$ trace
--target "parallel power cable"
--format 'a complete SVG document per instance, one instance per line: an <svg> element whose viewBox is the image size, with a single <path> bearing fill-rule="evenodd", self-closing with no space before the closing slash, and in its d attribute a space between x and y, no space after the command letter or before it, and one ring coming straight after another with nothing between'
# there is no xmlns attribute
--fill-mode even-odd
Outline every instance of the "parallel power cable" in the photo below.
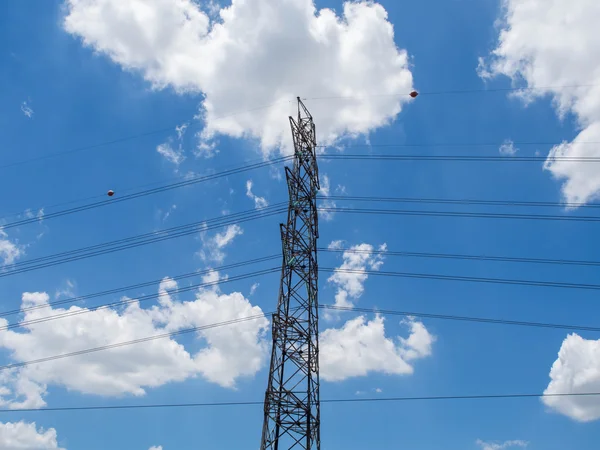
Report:
<svg viewBox="0 0 600 450"><path fill-rule="evenodd" d="M447 280L509 284L569 288L592 289L600 289L600 285L589 285L523 280L517 280L448 276L436 274L422 274L395 272L365 271L360 270L324 268L320 270L329 273L333 272L416 278L428 278ZM92 312L102 309L159 298L161 293L144 295L133 299L101 304L87 309L71 311L10 324L0 327L0 331L22 327ZM0 312L1 317L73 303L83 300L122 292L143 287L154 286L160 283L162 279L140 283L133 285L56 301L41 305L36 305L16 310ZM492 319L418 313L388 312L390 314L422 316L432 318L451 318L455 320L460 320L533 326L551 328L574 329L588 331L600 331L600 328L571 325L545 324L530 322L508 321L500 319ZM169 294L175 294L216 285L223 283L232 282L278 272L279 268L273 268L234 276L222 281L206 282L175 289L169 290ZM207 274L214 270L226 270L269 261L280 258L280 255L272 255L201 271L182 274L170 278L175 281ZM357 308L336 308L344 311L367 312L377 312L377 310L368 310ZM332 305L323 305L322 308L335 309Z"/></svg>
<svg viewBox="0 0 600 450"><path fill-rule="evenodd" d="M365 202L402 203L433 204L479 205L490 206L512 206L535 207L551 207L574 208L600 208L600 203L562 202L536 201L502 200L472 199L433 198L397 197L365 196L334 195L328 196L320 196L319 199L324 200L353 201Z"/></svg>
<svg viewBox="0 0 600 450"><path fill-rule="evenodd" d="M205 182L235 174L241 173L281 163L290 159L290 156L286 156L248 165L240 166L234 169L227 170L210 175L190 178L182 181L159 187L145 190L126 195L116 198L96 202L51 213L44 215L43 219L46 220L88 210L106 206L170 190ZM33 217L8 223L2 226L3 229L8 229L32 223L39 222L39 217Z"/></svg>
<svg viewBox="0 0 600 450"><path fill-rule="evenodd" d="M512 320L454 315L403 311L372 308L346 307L333 305L320 305L320 309L359 313L368 313L409 317L418 317L424 319L434 319L441 320L462 321L489 324L511 325L516 326L564 330L579 331L600 332L600 327L583 326L551 323Z"/></svg>
<svg viewBox="0 0 600 450"><path fill-rule="evenodd" d="M105 243L24 261L12 264L16 268L0 272L0 278L79 260L120 251L193 234L202 231L207 231L229 225L242 223L262 218L274 216L286 211L287 206L282 207L278 204L263 209L234 214L163 230Z"/></svg>
<svg viewBox="0 0 600 450"><path fill-rule="evenodd" d="M185 121L183 121L168 127L164 127L151 130L105 141L94 144L77 147L70 149L24 160L16 161L0 165L0 169L7 168L62 156L83 152L122 143L141 138L158 134L176 131L176 129L179 125L189 123ZM286 100L282 99L273 103L252 108L228 113L212 118L213 120L217 120L245 113L269 108L285 101L290 102L293 100Z"/></svg>
<svg viewBox="0 0 600 450"><path fill-rule="evenodd" d="M245 317L203 326L191 328L169 333L164 333L142 338L72 352L43 358L0 366L0 371L66 358L117 348L158 339L165 338L207 329L230 325L249 320L253 320L263 318L267 315L271 316L276 313L271 312L266 315L262 314ZM596 327L529 322L487 318L458 316L435 314L395 311L388 311L389 314L398 315L403 315L427 318L450 320L456 320L483 323L513 325L546 328L589 331L600 332L600 328ZM383 312L376 309L369 310L364 308L341 308L334 305L321 305L320 309L329 309L343 311L381 313Z"/></svg>
<svg viewBox="0 0 600 450"><path fill-rule="evenodd" d="M425 148L470 147L493 147L498 148L507 142L464 142L460 143L456 142L453 143L449 142L445 143L441 142L435 143L392 143L346 144L338 144L345 149L352 148ZM514 146L555 146L569 142L566 140L560 141L510 141ZM578 141L577 145L600 145L600 141ZM336 145L317 145L318 148L336 148Z"/></svg>
<svg viewBox="0 0 600 450"><path fill-rule="evenodd" d="M206 325L166 333L158 334L151 336L128 341L105 345L98 347L85 349L64 354L51 356L23 362L0 366L0 371L8 370L40 363L48 362L71 357L112 349L159 339L197 332L229 325L237 324L253 320L264 319L265 314L254 315Z"/></svg>
<svg viewBox="0 0 600 450"><path fill-rule="evenodd" d="M0 317L5 317L26 312L70 304L85 300L91 299L124 292L145 287L156 286L163 281L163 278L145 282L84 295L31 306L13 310L4 311L0 312ZM223 271L274 260L282 257L279 255L272 255L263 257L225 265L199 271L191 272L169 277L172 280L177 281L188 278L206 275L215 272L219 272ZM225 280L221 280L220 283L228 281L232 278ZM178 289L169 291L177 293ZM203 287L198 284L197 287Z"/></svg>
<svg viewBox="0 0 600 450"><path fill-rule="evenodd" d="M480 277L461 276L423 273L401 272L360 270L335 268L319 268L319 271L330 273L337 273L358 274L389 277L428 279L447 281L453 281L515 285L571 289L594 290L600 290L600 284L589 284L560 282L517 279L507 279Z"/></svg>
<svg viewBox="0 0 600 450"><path fill-rule="evenodd" d="M427 96L450 95L460 94L481 93L488 93L511 92L545 90L562 90L587 87L595 87L599 84L582 84L580 85L563 85L551 86L529 87L517 87L495 88L483 88L433 91L417 91L419 96ZM303 97L302 100L314 100L357 99L383 97L397 97L410 96L410 92L403 92L405 93L381 94L365 94L350 96L330 96L308 97Z"/></svg>
<svg viewBox="0 0 600 450"><path fill-rule="evenodd" d="M567 397L591 397L600 396L600 392L584 392L582 393L557 393L553 394L537 393L507 394L456 395L448 396L429 396L395 397L351 398L327 399L321 399L320 403L325 404L367 403L388 402L437 401L476 400L521 399ZM264 406L264 399L254 401L216 402L181 403L159 404L143 404L88 406L56 407L36 409L32 408L20 409L0 409L0 413L25 413L84 411L91 411L153 409L215 407L256 406Z"/></svg>
<svg viewBox="0 0 600 450"><path fill-rule="evenodd" d="M534 157L494 156L460 155L414 155L409 154L405 155L381 154L322 154L317 157L322 160L373 160L396 161L444 161L449 162L453 161L462 162L552 162L556 161L567 162L583 162L596 163L600 162L600 157L565 157L555 156L551 157L533 156Z"/></svg>
<svg viewBox="0 0 600 450"><path fill-rule="evenodd" d="M523 263L542 264L570 265L587 266L600 266L600 261L586 260L553 259L547 258L512 257L504 256L483 255L421 252L382 250L362 250L354 248L345 248L318 248L318 252L340 253L361 254L370 254L391 256L406 257L446 259L489 261Z"/></svg>
<svg viewBox="0 0 600 450"><path fill-rule="evenodd" d="M255 279L264 275L277 273L281 270L278 266L273 268L267 269L230 277L224 280L220 280L195 284L180 288L169 290L167 294L160 293L140 296L132 299L115 301L110 303L104 303L90 308L73 310L62 313L45 316L34 319L26 320L16 323L10 324L0 327L0 332L16 328L27 327L33 325L90 313L97 311L119 306L125 306L131 304L144 302L162 297L163 295L172 294L176 294L219 285L251 278ZM48 307L50 304L42 305Z"/></svg>
<svg viewBox="0 0 600 450"><path fill-rule="evenodd" d="M367 214L374 215L393 215L416 216L450 217L467 218L501 219L522 220L566 221L583 222L600 222L600 217L594 216L574 216L558 215L536 214L498 213L468 212L444 211L418 210L402 210L347 208L332 207L320 206L318 210L333 213Z"/></svg>

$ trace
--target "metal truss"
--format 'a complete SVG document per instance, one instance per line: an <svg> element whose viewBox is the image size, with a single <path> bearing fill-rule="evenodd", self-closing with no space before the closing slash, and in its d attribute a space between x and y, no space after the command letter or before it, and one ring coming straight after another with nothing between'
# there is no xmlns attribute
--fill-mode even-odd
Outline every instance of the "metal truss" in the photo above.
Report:
<svg viewBox="0 0 600 450"><path fill-rule="evenodd" d="M298 97L298 120L290 117L295 153L293 167L285 169L289 195L287 223L280 225L283 253L281 282L277 310L272 319L272 331L273 343L268 385L264 406L264 421L261 445L261 450L320 450L319 358L318 335L318 277L317 254L318 222L316 195L320 188L316 155L316 142L315 127L312 116Z"/></svg>

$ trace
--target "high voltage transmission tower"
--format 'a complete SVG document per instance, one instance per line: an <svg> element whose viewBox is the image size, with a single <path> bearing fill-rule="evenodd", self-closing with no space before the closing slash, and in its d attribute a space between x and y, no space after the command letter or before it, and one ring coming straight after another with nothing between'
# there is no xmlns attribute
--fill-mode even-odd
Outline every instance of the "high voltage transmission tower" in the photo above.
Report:
<svg viewBox="0 0 600 450"><path fill-rule="evenodd" d="M315 127L312 117L302 102L298 97L298 119L290 118L295 153L292 168L285 167L289 196L287 223L281 225L283 257L281 281L277 310L272 319L273 344L267 391L264 406L264 420L261 444L261 450L320 450L320 416L318 340L318 274L317 257L318 215L315 196L320 188L316 155L316 142Z"/></svg>

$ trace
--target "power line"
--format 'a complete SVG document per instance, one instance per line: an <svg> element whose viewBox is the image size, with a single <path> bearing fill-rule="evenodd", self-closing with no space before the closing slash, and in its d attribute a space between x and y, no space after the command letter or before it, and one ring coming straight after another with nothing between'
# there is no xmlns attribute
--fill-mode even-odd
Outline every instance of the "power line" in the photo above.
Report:
<svg viewBox="0 0 600 450"><path fill-rule="evenodd" d="M600 208L600 203L564 202L532 201L504 200L468 199L419 198L411 197L392 197L370 196L349 196L331 195L329 196L321 196L320 199L327 200L353 201L403 203L438 204L480 205L495 206L513 206L536 207L565 207Z"/></svg>
<svg viewBox="0 0 600 450"><path fill-rule="evenodd" d="M521 87L499 88L481 88L457 90L425 91L418 91L418 96L429 96L463 94L478 93L490 93L507 92L524 91L547 90L556 90L598 86L598 84L584 84L580 85L547 86L539 87ZM405 93L383 94L367 94L351 96L333 96L307 97L301 99L303 100L322 100L345 99L357 99L379 97L397 97L410 96L410 92L403 92Z"/></svg>
<svg viewBox="0 0 600 450"><path fill-rule="evenodd" d="M0 169L18 166L49 159L96 149L113 145L145 137L168 132L172 132L177 129L178 123L168 127L159 128L114 139L105 141L99 143L77 147L71 149L50 154L0 165ZM289 102L292 100L280 100L269 104L244 110L240 110L212 118L212 120L217 120L237 115L248 112L252 112L263 109L269 108L285 101ZM190 121L182 121L181 124L188 124Z"/></svg>
<svg viewBox="0 0 600 450"><path fill-rule="evenodd" d="M151 294L127 300L121 300L109 303L102 304L91 308L75 310L49 316L19 322L0 327L0 332L12 329L23 327L81 315L117 306L125 306L129 304L145 302L146 301L156 299L164 295L159 293L157 294ZM242 280L250 278L256 278L265 275L279 272L280 268L276 267L269 269L263 270L231 277L224 280L220 280L195 284L181 288L170 290L168 294L176 294L185 292L189 292L194 290ZM51 304L47 304L42 306L49 307Z"/></svg>
<svg viewBox="0 0 600 450"><path fill-rule="evenodd" d="M600 162L600 157L562 157L558 156L548 157L539 157L535 156L531 157L499 156L456 155L411 155L375 154L323 154L318 157L324 160L362 160L415 161L449 161L472 162L544 162L548 161L552 162L556 161L575 162L589 162L596 163Z"/></svg>
<svg viewBox="0 0 600 450"><path fill-rule="evenodd" d="M274 205L266 208L228 215L216 218L150 233L134 236L127 238L87 247L20 262L12 264L17 268L0 273L0 277L4 277L49 267L70 262L120 251L193 234L198 232L207 231L229 225L238 224L279 214L286 210L279 205Z"/></svg>
<svg viewBox="0 0 600 450"><path fill-rule="evenodd" d="M341 273L362 274L380 276L406 278L429 279L448 281L455 281L516 285L572 289L593 290L600 290L600 285L596 284L570 283L562 282L542 281L518 279L506 279L477 277L448 275L420 273L359 270L335 268L321 268L318 270L326 272L333 273L337 272Z"/></svg>
<svg viewBox="0 0 600 450"><path fill-rule="evenodd" d="M191 178L186 180L155 188L142 191L112 199L100 201L44 215L43 219L46 220L58 217L105 206L159 193L178 188L192 185L224 177L257 169L281 163L290 159L290 157L281 157L265 161L258 163L247 165L205 176ZM8 229L40 221L39 217L33 217L8 223L2 226L3 229Z"/></svg>
<svg viewBox="0 0 600 450"><path fill-rule="evenodd" d="M505 141L503 142L484 142L480 143L474 142L465 142L445 143L441 142L435 143L390 143L386 144L380 143L358 144L347 144L349 145L339 144L345 148L427 148L450 147L499 147L508 142ZM516 146L556 146L569 142L566 140L560 141L511 141L509 142ZM577 144L590 145L600 145L600 141L578 141ZM335 148L335 145L318 145L319 148Z"/></svg>
<svg viewBox="0 0 600 450"><path fill-rule="evenodd" d="M75 303L80 301L128 291L145 287L158 285L165 278L161 278L128 286L102 291L81 296L74 297L47 303L40 305L36 305L19 309L0 312L0 317L4 317L34 310L49 308L62 305ZM172 280L177 281L188 278L205 275L215 271L222 271L273 260L282 257L279 255L272 255L217 267L204 270L181 274L173 277L168 277ZM220 280L218 283L230 282L231 278L225 280ZM203 287L200 284L195 287ZM207 286L212 284L204 284ZM174 290L169 292L176 292Z"/></svg>
<svg viewBox="0 0 600 450"><path fill-rule="evenodd" d="M542 323L509 320L422 313L359 308L345 308L332 305L320 305L326 309L336 309L346 311L380 313L431 318L445 318L456 320L514 325L589 331L600 331L600 328L586 326ZM418 274L393 272L368 271L341 269L331 269L325 268L321 271L331 272L354 273L362 273L376 275L420 278L449 279L463 281L475 281L492 282L505 284L548 285L547 282L524 280L484 279L469 277L450 277L434 274ZM17 328L39 323L90 313L98 310L131 303L146 301L160 297L160 294L149 294L129 300L104 303L88 309L72 311L20 322L0 327L0 331ZM65 299L41 305L36 305L16 310L0 312L0 317L73 303L86 299L99 297L138 288L158 285L163 279L159 279L73 298ZM277 268L263 270L234 276L227 279L213 282L207 282L170 290L169 294L188 292L196 289L260 276L277 272ZM170 278L177 281L183 279L207 274L214 270L219 271L270 261L279 257L279 255L271 255L202 271L178 275ZM562 287L592 289L596 289L600 287L595 285L583 285L551 282L550 287ZM376 252L363 252L367 253L378 253Z"/></svg>
<svg viewBox="0 0 600 450"><path fill-rule="evenodd" d="M202 331L228 325L231 325L258 319L265 318L265 314L258 314L256 315L233 319L226 321L180 330L172 332L159 334L129 341L106 345L72 352L64 354L51 356L23 362L0 366L0 371L27 366L40 363L82 355L121 347L154 340Z"/></svg>
<svg viewBox="0 0 600 450"><path fill-rule="evenodd" d="M591 266L600 266L600 261L539 258L516 257L463 254L441 253L413 252L406 251L370 250L364 250L349 248L319 248L318 250L322 252L342 253L346 252L351 253L378 254L390 256L426 258L449 259L494 261L501 262L530 263L541 264L572 265Z"/></svg>
<svg viewBox="0 0 600 450"><path fill-rule="evenodd" d="M521 321L487 318L413 312L359 308L339 307L335 305L320 305L319 309L326 309L355 312L409 316L436 319L451 320L484 323L522 326L533 327L600 332L600 328L596 327ZM153 340L160 339L207 329L230 325L249 320L262 318L275 314L270 313L255 315L207 325L181 330L175 332L158 334L153 336L101 346L43 358L0 366L0 371L46 362L117 348ZM65 315L49 316L47 321L64 318ZM69 315L77 315L91 312L94 310L83 310ZM279 270L275 268L263 271L263 274L274 273ZM180 291L191 289L184 288ZM366 272L355 271L361 273ZM105 306L111 306L115 304Z"/></svg>
<svg viewBox="0 0 600 450"><path fill-rule="evenodd" d="M590 216L570 216L530 214L502 213L463 212L447 211L408 210L365 209L355 208L322 207L318 210L336 213L368 214L377 215L394 215L417 216L451 217L470 218L504 219L527 220L541 220L564 221L596 222L600 222L600 217Z"/></svg>
<svg viewBox="0 0 600 450"><path fill-rule="evenodd" d="M330 404L386 402L436 401L475 400L517 399L540 398L571 397L591 397L600 396L600 392L585 392L583 393L566 393L546 394L542 393L465 395L440 396L394 397L352 398L328 399L321 399L319 403ZM31 408L23 409L0 409L0 413L30 412L34 413L45 412L58 412L104 410L158 409L179 408L218 407L249 406L262 406L265 401L254 401L218 402L184 403L154 404L122 405L84 406L44 408L36 409Z"/></svg>
<svg viewBox="0 0 600 450"><path fill-rule="evenodd" d="M596 327L547 323L537 322L475 317L428 313L391 310L372 308L346 307L333 305L320 305L322 309L350 312L363 313L370 313L386 315L392 315L408 317L416 317L430 319L461 321L491 324L511 325L518 326L579 331L600 332L600 327Z"/></svg>

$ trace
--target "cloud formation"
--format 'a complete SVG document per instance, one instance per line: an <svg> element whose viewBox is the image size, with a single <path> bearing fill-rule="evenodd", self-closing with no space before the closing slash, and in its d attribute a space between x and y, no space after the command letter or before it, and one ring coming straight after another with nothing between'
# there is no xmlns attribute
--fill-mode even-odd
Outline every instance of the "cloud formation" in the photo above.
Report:
<svg viewBox="0 0 600 450"><path fill-rule="evenodd" d="M600 340L587 340L574 333L565 338L558 353L558 358L553 364L549 375L551 380L544 393L549 394L562 394L594 392L600 392ZM600 419L600 404L597 398L581 396L571 397L543 397L542 400L548 407L577 421L588 422Z"/></svg>
<svg viewBox="0 0 600 450"><path fill-rule="evenodd" d="M52 428L45 430L37 428L36 423L27 423L22 421L14 423L0 423L0 448L8 450L67 450L58 447L56 430Z"/></svg>
<svg viewBox="0 0 600 450"><path fill-rule="evenodd" d="M258 196L254 194L252 188L253 188L253 184L252 180L247 180L246 185L246 196L254 201L256 210L257 209L261 209L267 207L269 204L266 198Z"/></svg>
<svg viewBox="0 0 600 450"><path fill-rule="evenodd" d="M20 328L0 332L0 348L6 350L14 362L22 362L149 337L256 315L263 316L258 319L197 331L196 335L201 345L194 344L194 353L173 338L167 337L97 352L30 365L0 372L0 405L14 409L44 407L48 385L62 386L72 391L105 396L144 395L148 389L198 376L226 388L234 387L237 379L254 375L262 366L266 357L266 344L263 337L268 323L260 308L251 304L240 292L223 293L217 288L199 290L192 301L176 301L171 294L177 287L177 282L166 277L159 287L158 305L144 309L136 300L117 308L107 308L90 311L83 307L26 309L32 307L48 305L49 297L46 293L24 293L22 297L23 319L29 322ZM30 322L61 314L73 314L48 323L34 323ZM217 272L206 276L204 281L214 281L220 277ZM0 327L8 324L7 319L0 319Z"/></svg>
<svg viewBox="0 0 600 450"><path fill-rule="evenodd" d="M528 442L520 440L514 440L502 442L485 442L481 440L477 440L476 443L482 450L501 450L518 447L525 448L528 446Z"/></svg>
<svg viewBox="0 0 600 450"><path fill-rule="evenodd" d="M398 336L394 338L386 337L383 317L377 315L373 320L367 321L363 315L346 322L341 328L331 328L322 332L320 336L320 377L326 381L341 381L352 377L365 376L374 372L397 375L405 375L412 374L414 370L411 362L431 355L432 345L436 338L430 334L424 325L420 322L409 320L404 323L410 328L410 335L406 338Z"/></svg>
<svg viewBox="0 0 600 450"><path fill-rule="evenodd" d="M223 232L217 233L211 237L207 237L205 232L201 232L201 238L203 245L202 249L198 253L202 260L207 263L222 263L224 260L226 255L224 251L224 248L230 245L236 237L242 235L243 231L242 227L236 224L228 226Z"/></svg>
<svg viewBox="0 0 600 450"><path fill-rule="evenodd" d="M574 116L580 129L578 136L572 142L565 142L552 148L543 167L562 183L562 195L567 202L588 202L600 196L600 171L596 165L580 161L556 160L555 157L600 157L600 146L588 144L600 141L600 41L596 22L590 18L600 16L600 2L593 0L578 0L576 5L570 0L505 0L502 20L503 25L500 31L498 44L487 60L481 59L478 71L480 76L484 78L503 76L509 77L515 85L525 84L530 90L516 93L527 103L545 96L551 96L559 117L563 118L570 114Z"/></svg>
<svg viewBox="0 0 600 450"><path fill-rule="evenodd" d="M205 120L199 150L211 151L212 140L219 135L257 139L266 154L283 145L286 152L292 151L287 116L292 113L296 96L313 98L336 97L328 100L307 100L316 122L321 143L333 142L340 137L364 134L393 121L410 99L413 81L406 51L395 46L393 27L383 6L372 1L345 2L339 16L331 9L317 9L313 0L234 0L226 7L203 11L201 3L191 0L67 0L63 28L95 51L108 57L123 68L137 72L156 89L171 87L180 93L199 93L203 94L200 115Z"/></svg>
<svg viewBox="0 0 600 450"><path fill-rule="evenodd" d="M3 265L9 265L13 263L20 257L25 253L22 247L18 245L18 242L14 242L9 239L7 233L3 231L0 226L0 267Z"/></svg>
<svg viewBox="0 0 600 450"><path fill-rule="evenodd" d="M342 255L343 262L327 280L336 286L335 305L342 307L350 307L354 306L353 301L359 299L364 291L364 284L368 278L368 274L365 273L366 270L379 270L383 262L383 255L374 253L374 248L371 244L363 243L350 247L349 251L344 251ZM342 249L342 241L334 241L329 246L330 249ZM381 253L387 249L386 244L382 244L378 249Z"/></svg>

